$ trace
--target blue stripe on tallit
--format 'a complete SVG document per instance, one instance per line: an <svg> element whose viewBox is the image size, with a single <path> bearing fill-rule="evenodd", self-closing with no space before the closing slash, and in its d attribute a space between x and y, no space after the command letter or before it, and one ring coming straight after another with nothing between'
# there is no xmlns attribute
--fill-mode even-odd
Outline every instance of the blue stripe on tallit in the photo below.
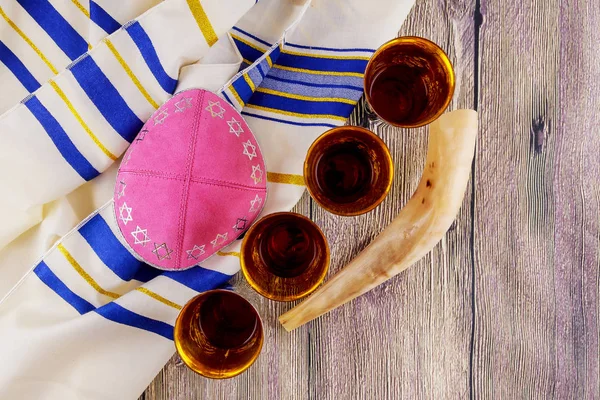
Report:
<svg viewBox="0 0 600 400"><path fill-rule="evenodd" d="M234 26L232 29L241 33L247 36L264 45L271 48L272 44L267 42L267 41L261 39L256 36L249 33L239 28Z"/></svg>
<svg viewBox="0 0 600 400"><path fill-rule="evenodd" d="M243 76L241 76L235 80L232 85L244 103L245 104L249 101L253 94L253 91L245 80Z"/></svg>
<svg viewBox="0 0 600 400"><path fill-rule="evenodd" d="M329 85L325 85L298 83L269 76L264 81L260 88L275 90L280 92L296 94L316 98L335 97L358 101L362 95L363 91L362 88L360 91L353 88L343 87L332 87Z"/></svg>
<svg viewBox="0 0 600 400"><path fill-rule="evenodd" d="M92 311L94 311L108 320L121 324L155 333L168 339L173 341L173 326L166 323L143 316L126 309L115 302L110 302L96 309L93 305L75 293L66 286L43 261L35 267L34 272L44 284L45 284L82 315Z"/></svg>
<svg viewBox="0 0 600 400"><path fill-rule="evenodd" d="M267 76L272 68L269 64L266 58L265 60L261 61L258 67L260 67L259 68L265 76Z"/></svg>
<svg viewBox="0 0 600 400"><path fill-rule="evenodd" d="M300 49L315 50L327 51L334 52L362 52L371 54L375 52L375 49L359 48L345 48L343 49L326 47L310 46L295 44L287 42L286 45L287 46Z"/></svg>
<svg viewBox="0 0 600 400"><path fill-rule="evenodd" d="M256 68L260 74L262 79L264 80L270 69L266 60L264 60L256 66Z"/></svg>
<svg viewBox="0 0 600 400"><path fill-rule="evenodd" d="M132 279L147 282L160 275L167 277L181 284L199 292L205 291L220 285L229 280L231 276L219 272L206 269L198 266L184 271L170 272L162 271L149 266L134 258L131 254L117 238L106 221L101 215L97 214L88 220L84 225L79 228L79 232L106 266L124 281L128 281Z"/></svg>
<svg viewBox="0 0 600 400"><path fill-rule="evenodd" d="M196 267L183 271L166 272L152 268L134 258L117 238L105 219L110 217L95 214L78 229L79 234L87 241L90 247L108 268L115 272L121 279L126 280L130 277L137 280L148 281L155 277L163 276L198 292L202 292L225 286L232 276L200 267ZM167 323L149 318L127 309L113 301L97 308L87 301L76 294L52 272L45 263L41 262L34 271L44 283L68 303L82 314L93 311L113 322L155 333L173 341L173 326ZM155 300L148 297L148 302L140 305L151 306ZM90 267L81 262L81 268ZM105 211L111 212L112 208Z"/></svg>
<svg viewBox="0 0 600 400"><path fill-rule="evenodd" d="M71 166L84 180L89 181L100 174L79 151L59 123L35 96L26 100L24 104L31 112L40 123L62 156Z"/></svg>
<svg viewBox="0 0 600 400"><path fill-rule="evenodd" d="M323 123L303 123L294 121L290 121L272 117L269 117L245 111L242 111L242 115L253 117L265 120L270 121L286 124L298 126L309 127L321 127L334 128L338 126L338 125Z"/></svg>
<svg viewBox="0 0 600 400"><path fill-rule="evenodd" d="M44 30L53 40L64 53L73 61L88 50L88 43L47 0L16 0Z"/></svg>
<svg viewBox="0 0 600 400"><path fill-rule="evenodd" d="M160 61L157 53L151 40L138 21L136 21L124 28L128 33L138 48L147 65L165 92L173 94L177 85L177 80L170 77L163 67Z"/></svg>
<svg viewBox="0 0 600 400"><path fill-rule="evenodd" d="M106 266L112 270L121 280L128 281L134 279L145 283L161 274L162 271L150 267L136 259L119 241L115 236L109 226L101 215L97 214L85 223L79 230L79 232Z"/></svg>
<svg viewBox="0 0 600 400"><path fill-rule="evenodd" d="M198 292L202 292L213 289L224 284L230 280L231 276L220 272L203 268L199 266L197 266L190 269L182 271L170 271L162 273L161 275L169 278Z"/></svg>
<svg viewBox="0 0 600 400"><path fill-rule="evenodd" d="M282 56L277 62L279 65L318 71L324 71L345 72L364 73L368 61L360 59L347 59L341 60L334 58L327 58L327 55L319 54L319 57L314 57L309 54L288 54L284 51ZM339 53L356 52L368 53L361 57L370 56L375 50L358 48L350 49L340 49L299 45L291 43L285 43L285 47L301 49L326 51ZM248 60L253 62L261 56L262 52L234 38L234 40L243 57ZM273 46L268 42L239 28L235 27L232 29L237 31L263 45L267 47Z"/></svg>
<svg viewBox="0 0 600 400"><path fill-rule="evenodd" d="M324 85L350 86L363 88L364 83L363 78L351 76L338 76L323 74L310 74L302 72L292 71L288 71L276 68L274 68L269 72L269 77L273 76L279 78L291 80L304 83Z"/></svg>
<svg viewBox="0 0 600 400"><path fill-rule="evenodd" d="M277 47L273 48L269 56L270 56L271 59L274 66L277 63L280 56L282 54L280 45L279 47L278 45Z"/></svg>
<svg viewBox="0 0 600 400"><path fill-rule="evenodd" d="M105 31L106 33L110 34L114 32L120 28L121 24L117 21L93 0L90 0L90 19Z"/></svg>
<svg viewBox="0 0 600 400"><path fill-rule="evenodd" d="M259 71L258 68L253 68L247 72L248 77L251 79L256 88L258 88L261 84L263 80L263 77Z"/></svg>
<svg viewBox="0 0 600 400"><path fill-rule="evenodd" d="M291 54L277 46L271 50L270 56L275 68L269 68L266 59L245 73L251 80L255 87L260 87L282 93L252 92L251 86L242 78L237 79L231 84L244 103L284 112L294 113L296 118L321 116L325 118L331 116L347 118L355 106L344 100L358 101L363 93L363 79L359 76L349 76L342 73L363 74L369 61L348 55L343 59L325 55ZM244 114L267 120L302 126L323 126L332 127L338 125L323 123L290 121L284 116L267 116L263 113L258 114L245 112ZM263 52L234 37L235 43L245 59L252 62L262 56ZM233 29L265 47L271 44L238 28ZM346 51L371 53L370 49L346 49ZM339 98L345 101L322 101L321 98ZM304 96L307 100L292 98L284 94ZM292 45L292 47L311 49L305 46ZM333 51L338 49L319 48L319 50ZM328 74L327 71L337 72L342 74Z"/></svg>
<svg viewBox="0 0 600 400"><path fill-rule="evenodd" d="M316 57L313 57L301 55L290 54L283 52L277 61L278 65L315 71L332 72L347 72L364 74L368 61L364 60L344 59L345 60Z"/></svg>
<svg viewBox="0 0 600 400"><path fill-rule="evenodd" d="M31 93L38 89L41 85L13 52L0 40L0 62L4 63L6 66L28 91Z"/></svg>
<svg viewBox="0 0 600 400"><path fill-rule="evenodd" d="M355 105L337 102L321 101L318 102L295 99L259 92L255 92L251 100L251 104L274 109L301 114L320 115L333 115L341 117L346 117L351 114Z"/></svg>
<svg viewBox="0 0 600 400"><path fill-rule="evenodd" d="M240 69L237 71L239 72L244 70L250 66L251 64L244 61L243 61L240 66Z"/></svg>
<svg viewBox="0 0 600 400"><path fill-rule="evenodd" d="M114 302L110 302L101 307L97 308L95 312L107 319L120 324L141 329L154 333L172 341L174 339L173 334L174 327L166 323L143 316L130 311Z"/></svg>
<svg viewBox="0 0 600 400"><path fill-rule="evenodd" d="M342 85L332 84L324 84L308 82L299 81L291 79L282 78L274 74L268 76L267 80L265 80L265 85L267 81L276 81L295 85L299 85L312 88L340 89L345 89L362 93L365 89L361 86Z"/></svg>
<svg viewBox="0 0 600 400"><path fill-rule="evenodd" d="M83 90L116 132L129 142L133 140L143 125L143 123L130 108L117 90L91 57L92 56L86 55L69 67L75 78Z"/></svg>
<svg viewBox="0 0 600 400"><path fill-rule="evenodd" d="M50 269L42 260L35 268L33 272L37 275L40 280L56 293L81 314L84 314L95 309L93 305L69 289Z"/></svg>
<svg viewBox="0 0 600 400"><path fill-rule="evenodd" d="M254 62L264 54L264 53L240 41L234 37L234 41L243 58L251 62Z"/></svg>

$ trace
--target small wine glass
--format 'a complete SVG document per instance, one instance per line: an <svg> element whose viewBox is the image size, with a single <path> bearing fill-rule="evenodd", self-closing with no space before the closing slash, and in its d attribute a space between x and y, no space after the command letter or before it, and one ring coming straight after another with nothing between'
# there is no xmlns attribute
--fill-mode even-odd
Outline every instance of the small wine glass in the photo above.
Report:
<svg viewBox="0 0 600 400"><path fill-rule="evenodd" d="M287 212L269 214L257 222L249 229L243 240L241 248L241 269L245 278L252 288L264 297L278 301L293 301L309 295L322 283L329 268L330 254L328 242L320 229L313 221L299 214Z"/></svg>
<svg viewBox="0 0 600 400"><path fill-rule="evenodd" d="M241 296L231 291L218 289L205 292L195 297L184 306L177 319L174 331L174 338L176 349L183 362L193 371L208 378L218 379L231 378L243 372L251 366L258 357L261 351L264 339L263 325L256 309L246 300Z"/></svg>
<svg viewBox="0 0 600 400"><path fill-rule="evenodd" d="M452 65L447 55L438 45L424 38L412 36L406 36L394 39L381 46L370 59L365 72L365 95L368 103L381 119L392 125L405 128L416 128L429 124L439 117L447 108L453 96L455 87L455 76Z"/></svg>
<svg viewBox="0 0 600 400"><path fill-rule="evenodd" d="M343 126L327 131L314 141L309 149L304 163L304 177L309 192L314 200L326 210L337 215L346 216L355 216L371 211L383 201L389 192L393 181L394 167L389 150L383 141L374 133L364 128L353 126Z"/></svg>

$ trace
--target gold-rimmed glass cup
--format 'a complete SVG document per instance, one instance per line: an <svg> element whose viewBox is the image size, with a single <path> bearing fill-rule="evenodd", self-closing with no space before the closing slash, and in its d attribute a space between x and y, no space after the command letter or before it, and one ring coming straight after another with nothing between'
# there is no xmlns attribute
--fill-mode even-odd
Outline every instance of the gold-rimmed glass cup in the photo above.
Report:
<svg viewBox="0 0 600 400"><path fill-rule="evenodd" d="M383 141L374 133L364 128L353 126L343 126L327 131L314 141L308 151L304 166L304 177L309 193L316 202L327 211L342 216L355 216L371 211L383 201L389 192L392 184L394 168L393 163L389 150Z"/></svg>
<svg viewBox="0 0 600 400"><path fill-rule="evenodd" d="M176 321L174 332L174 339L176 348L180 357L187 366L195 372L208 378L219 379L231 378L243 372L251 366L258 357L261 351L264 339L263 326L259 315L255 308L241 296L229 290L212 290L203 293L190 300L182 309Z"/></svg>
<svg viewBox="0 0 600 400"><path fill-rule="evenodd" d="M381 46L372 57L368 64L365 74L365 93L367 101L375 113L383 120L392 125L405 128L414 128L426 125L434 121L446 110L454 94L455 82L455 77L452 65L447 55L438 45L424 38L411 36L395 38Z"/></svg>
<svg viewBox="0 0 600 400"><path fill-rule="evenodd" d="M265 297L277 301L292 301L305 297L311 293L322 283L329 268L330 254L328 242L320 229L313 221L299 214L288 212L268 214L253 225L247 232L243 240L241 248L241 269L245 278L252 288Z"/></svg>

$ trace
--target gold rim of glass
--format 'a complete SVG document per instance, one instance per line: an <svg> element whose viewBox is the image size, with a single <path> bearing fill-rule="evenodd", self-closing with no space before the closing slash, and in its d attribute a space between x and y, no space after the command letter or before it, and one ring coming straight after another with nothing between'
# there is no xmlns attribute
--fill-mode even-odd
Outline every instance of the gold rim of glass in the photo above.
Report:
<svg viewBox="0 0 600 400"><path fill-rule="evenodd" d="M392 187L394 175L394 164L389 149L383 140L377 135L368 129L356 126L347 125L330 129L318 137L309 148L304 165L304 174L306 187L312 199L324 209L329 212L336 215L349 217L361 215L369 212L379 206L388 195ZM342 206L335 208L321 201L319 191L313 186L319 186L316 184L312 184L315 166L310 160L314 155L319 144L332 136L344 131L352 130L353 132L365 135L376 143L383 150L381 154L385 154L383 163L389 171L388 178L383 191L379 197L372 203L365 207L352 211L345 210Z"/></svg>
<svg viewBox="0 0 600 400"><path fill-rule="evenodd" d="M256 308L242 296L230 290L216 289L204 292L196 296L185 305L180 312L177 318L174 329L174 341L176 349L180 357L187 367L196 373L210 379L226 379L234 377L244 372L252 366L261 353L264 341L264 330L261 317ZM246 353L243 360L238 365L225 370L219 370L209 365L198 357L193 351L203 347L198 338L202 329L200 321L200 310L202 303L207 297L216 293L224 293L235 296L254 311L256 318L256 324L251 336L247 340L244 344L245 345L252 340L251 346L243 350ZM224 354L229 354L230 350L226 350ZM207 351L205 354L210 355Z"/></svg>
<svg viewBox="0 0 600 400"><path fill-rule="evenodd" d="M380 119L391 125L402 128L417 128L425 126L431 123L441 116L447 109L453 97L455 89L455 75L453 66L447 54L442 48L432 41L422 37L414 36L402 36L391 40L382 45L373 55L367 65L365 72L365 89L364 91L365 97L372 110L377 114ZM382 117L372 105L372 100L367 85L371 78L373 67L379 56L389 49L399 44L413 43L418 42L425 45L432 50L438 57L445 71L448 75L448 80L449 92L442 107L433 115L424 120L414 124L401 124L392 122Z"/></svg>
<svg viewBox="0 0 600 400"><path fill-rule="evenodd" d="M258 293L264 297L274 301L289 302L304 298L316 290L323 282L329 269L330 263L330 250L328 242L321 229L311 220L303 215L291 212L278 212L267 215L252 225L246 233L242 242L240 253L240 258L241 270L248 284ZM262 282L256 280L253 275L249 265L254 262L247 260L252 260L252 256L255 250L253 246L253 242L257 241L257 233L264 225L281 216L285 216L297 218L306 222L315 229L322 241L324 249L324 261L320 268L318 274L314 275L314 282L305 289L293 295L278 295L269 290ZM280 282L285 282L283 277Z"/></svg>

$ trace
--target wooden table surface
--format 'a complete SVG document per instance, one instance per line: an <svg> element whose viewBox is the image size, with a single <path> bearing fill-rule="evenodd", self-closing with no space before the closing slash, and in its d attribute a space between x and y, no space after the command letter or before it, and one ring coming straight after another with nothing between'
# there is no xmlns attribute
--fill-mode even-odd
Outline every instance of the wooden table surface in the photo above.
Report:
<svg viewBox="0 0 600 400"><path fill-rule="evenodd" d="M265 323L266 341L261 355L253 367L239 377L224 381L213 381L194 375L175 356L141 397L146 400L171 399L467 399L600 399L600 132L600 2L596 0L418 0L399 34L429 37L448 51L457 72L457 89L451 109L472 108L479 110L480 130L470 186L458 218L444 240L423 261L369 293L290 334L277 323L277 317L292 305L270 302L251 291L239 276L235 278L236 286L259 310ZM321 210L306 195L296 209L319 223L332 244L332 275L359 252L395 217L417 187L426 154L427 129L398 130L368 118L361 103L350 122L366 124L381 135L391 149L397 168L394 188L382 206L367 215L355 218L337 218Z"/></svg>

